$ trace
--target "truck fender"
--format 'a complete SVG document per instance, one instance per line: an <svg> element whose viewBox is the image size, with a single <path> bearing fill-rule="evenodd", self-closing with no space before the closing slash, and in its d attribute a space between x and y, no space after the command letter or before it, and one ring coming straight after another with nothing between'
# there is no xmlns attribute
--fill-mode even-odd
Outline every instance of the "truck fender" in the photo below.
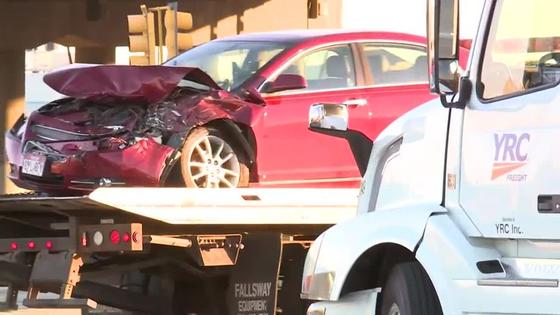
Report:
<svg viewBox="0 0 560 315"><path fill-rule="evenodd" d="M302 296L308 299L337 301L348 288L347 281L352 272L356 272L362 267L360 262L378 246L383 246L387 245L396 246L412 254L422 238L425 226L431 215L438 213L445 213L446 209L437 204L428 204L409 205L393 208L386 208L360 215L350 220L336 225L325 231L313 245L308 254L304 268ZM366 268L377 268L370 265Z"/></svg>
<svg viewBox="0 0 560 315"><path fill-rule="evenodd" d="M477 262L500 260L501 254L494 248L492 240L467 237L458 227L447 214L432 215L428 220L423 238L416 252L416 258L426 271L436 290L444 314L462 314L464 309L464 303L469 303L463 298L465 285L476 285L477 280L488 278L506 278L506 271L490 273L482 273L477 266Z"/></svg>

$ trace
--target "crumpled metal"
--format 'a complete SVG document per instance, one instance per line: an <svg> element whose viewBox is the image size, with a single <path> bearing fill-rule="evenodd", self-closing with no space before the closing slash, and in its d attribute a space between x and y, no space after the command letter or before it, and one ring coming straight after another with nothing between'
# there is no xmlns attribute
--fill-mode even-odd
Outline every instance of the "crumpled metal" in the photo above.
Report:
<svg viewBox="0 0 560 315"><path fill-rule="evenodd" d="M94 65L74 65L46 74L43 79L46 84L61 94L76 98L89 99L99 103L110 102L117 100L126 100L144 103L154 103L164 99L170 95L183 78L215 89L221 89L207 74L198 68L184 67L154 66Z"/></svg>

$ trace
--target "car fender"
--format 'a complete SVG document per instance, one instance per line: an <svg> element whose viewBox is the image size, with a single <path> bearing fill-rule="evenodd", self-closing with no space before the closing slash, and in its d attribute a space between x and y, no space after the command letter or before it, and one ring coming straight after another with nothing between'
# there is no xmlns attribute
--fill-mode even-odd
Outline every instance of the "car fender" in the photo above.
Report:
<svg viewBox="0 0 560 315"><path fill-rule="evenodd" d="M222 129L225 133L231 137L232 141L244 151L247 155L248 162L252 167L253 171L255 171L256 151L245 136L240 126L230 119L214 119L202 125L191 126L183 132L174 134L165 145L175 148L175 152L165 163L160 182L164 183L175 167L178 160L179 162L180 152L189 134L195 129L202 126L214 126L219 129Z"/></svg>
<svg viewBox="0 0 560 315"><path fill-rule="evenodd" d="M228 119L219 120L210 122L211 124L216 123L222 124L230 131L233 136L232 140L246 152L250 164L252 164L256 161L255 150L248 140L244 135L243 131L238 124L237 124L232 120Z"/></svg>
<svg viewBox="0 0 560 315"><path fill-rule="evenodd" d="M445 213L446 209L435 203L424 203L426 204L409 205L392 209L388 208L360 215L355 218L332 227L321 235L319 241L315 242L309 252L305 263L302 294L306 299L335 301L339 299L346 281L353 267L360 257L369 250L383 244L395 244L403 247L412 253L422 239L425 226L431 215L438 213Z"/></svg>
<svg viewBox="0 0 560 315"><path fill-rule="evenodd" d="M214 122L222 121L231 122L228 127L233 127L232 131L238 131L242 136L241 129L236 126L240 124L252 128L263 112L263 106L244 101L224 91L214 91L194 102L188 100L177 104L178 111L184 118L181 122L182 126L187 126L177 130L184 132L186 136L194 128L200 126L207 125Z"/></svg>
<svg viewBox="0 0 560 315"><path fill-rule="evenodd" d="M176 110L183 118L180 123L169 127L174 133L165 144L176 149L176 152L180 151L189 134L195 129L202 126L212 126L223 129L227 135L231 137L246 153L250 163L253 164L256 159L256 150L244 135L240 125L247 126L248 129L252 131L254 118L262 113L262 106L246 102L224 91L211 91L204 97L197 98L194 103L192 99L177 103ZM165 165L164 174L169 174L175 166L178 158L174 158Z"/></svg>

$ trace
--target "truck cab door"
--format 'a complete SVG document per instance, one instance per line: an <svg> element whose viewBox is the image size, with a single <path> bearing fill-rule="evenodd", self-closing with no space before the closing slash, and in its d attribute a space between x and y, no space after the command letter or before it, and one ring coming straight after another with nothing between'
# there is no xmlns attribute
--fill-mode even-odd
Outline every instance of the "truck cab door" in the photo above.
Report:
<svg viewBox="0 0 560 315"><path fill-rule="evenodd" d="M497 0L486 5L492 5L490 24L479 33L469 78L475 87L464 111L460 179L460 205L485 237L543 239L560 238L560 194L560 101L560 21L556 15L560 10L560 1L535 0L529 1Z"/></svg>

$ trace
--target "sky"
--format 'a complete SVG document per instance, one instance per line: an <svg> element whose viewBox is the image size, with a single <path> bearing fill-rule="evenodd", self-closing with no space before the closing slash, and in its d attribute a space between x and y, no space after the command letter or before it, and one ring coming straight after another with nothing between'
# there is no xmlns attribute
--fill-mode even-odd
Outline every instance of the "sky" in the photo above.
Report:
<svg viewBox="0 0 560 315"><path fill-rule="evenodd" d="M353 28L377 30L393 31L410 33L425 36L426 27L425 23L426 11L426 0L343 0L342 25L346 28ZM479 21L481 11L484 0L464 0L460 2L461 6L461 38L472 39L476 33Z"/></svg>

